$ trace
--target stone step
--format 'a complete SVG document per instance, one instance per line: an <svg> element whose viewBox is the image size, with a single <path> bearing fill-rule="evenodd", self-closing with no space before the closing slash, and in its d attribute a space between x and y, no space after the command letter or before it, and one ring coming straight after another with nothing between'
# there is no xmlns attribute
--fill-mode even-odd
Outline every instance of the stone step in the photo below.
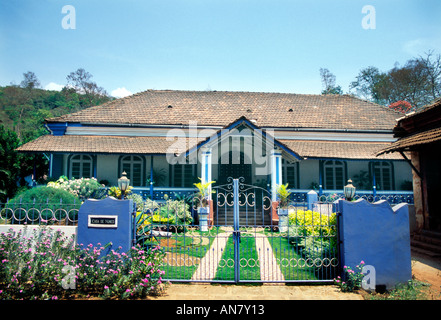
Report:
<svg viewBox="0 0 441 320"><path fill-rule="evenodd" d="M436 245L441 247L441 239L436 237L429 236L424 234L416 234L413 236L413 240L424 242L430 244Z"/></svg>
<svg viewBox="0 0 441 320"><path fill-rule="evenodd" d="M412 245L411 250L412 253L422 254L431 257L436 258L441 257L441 254L436 253L432 251L417 247L413 247Z"/></svg>
<svg viewBox="0 0 441 320"><path fill-rule="evenodd" d="M441 255L441 246L434 244L428 243L423 241L412 239L411 242L411 246L412 248L416 248L431 252L436 255Z"/></svg>
<svg viewBox="0 0 441 320"><path fill-rule="evenodd" d="M422 230L420 234L426 236L433 238L435 238L441 240L441 232L428 230Z"/></svg>

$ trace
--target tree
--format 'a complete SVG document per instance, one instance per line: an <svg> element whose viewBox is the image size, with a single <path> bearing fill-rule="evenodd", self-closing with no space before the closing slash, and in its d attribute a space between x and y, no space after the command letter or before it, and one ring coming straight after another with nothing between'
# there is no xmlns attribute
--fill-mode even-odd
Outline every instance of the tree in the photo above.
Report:
<svg viewBox="0 0 441 320"><path fill-rule="evenodd" d="M381 98L380 89L382 85L386 79L386 75L378 70L378 68L370 66L361 70L358 75L355 81L351 82L350 86L350 90L355 89L356 91L356 95L364 99L377 103L382 103Z"/></svg>
<svg viewBox="0 0 441 320"><path fill-rule="evenodd" d="M31 90L35 88L39 88L40 87L40 83L37 77L34 72L29 71L23 74L24 78L20 85L23 88L29 89Z"/></svg>
<svg viewBox="0 0 441 320"><path fill-rule="evenodd" d="M14 195L17 189L17 185L20 169L20 156L15 150L19 145L19 140L15 132L0 126L0 188L1 192L0 197L1 202L5 201L7 197L10 197Z"/></svg>
<svg viewBox="0 0 441 320"><path fill-rule="evenodd" d="M412 110L417 109L429 103L441 95L441 55L434 56L433 52L429 52L423 57L414 58L409 60L401 67L397 62L394 67L386 72L381 72L375 67L371 66L361 70L355 80L350 85L350 90L355 90L356 95L373 102L384 105L390 105L398 101L406 101L412 105Z"/></svg>
<svg viewBox="0 0 441 320"><path fill-rule="evenodd" d="M341 86L336 86L336 79L335 75L331 73L328 69L324 68L320 68L320 74L322 81L322 82L324 89L321 93L326 95L327 94L343 94L343 92Z"/></svg>
<svg viewBox="0 0 441 320"><path fill-rule="evenodd" d="M92 75L83 68L78 68L75 72L71 72L67 77L68 84L72 86L78 94L83 94L85 99L84 98L83 102L86 106L90 106L98 104L109 100L110 99L107 93L103 88L98 86L95 82L91 81Z"/></svg>
<svg viewBox="0 0 441 320"><path fill-rule="evenodd" d="M429 51L425 57L419 57L418 60L423 66L425 70L428 84L428 90L427 94L430 95L431 99L434 100L441 96L441 54L434 56L433 51Z"/></svg>

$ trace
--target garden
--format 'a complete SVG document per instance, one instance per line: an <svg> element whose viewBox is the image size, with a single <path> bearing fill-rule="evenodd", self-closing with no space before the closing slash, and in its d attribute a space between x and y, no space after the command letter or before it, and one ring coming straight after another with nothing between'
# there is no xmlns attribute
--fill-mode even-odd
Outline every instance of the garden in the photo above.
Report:
<svg viewBox="0 0 441 320"><path fill-rule="evenodd" d="M142 298L152 295L160 294L166 287L162 277L164 273L161 268L161 264L164 254L158 247L143 248L138 245L133 247L127 252L120 252L116 250L111 250L106 255L102 254L107 245L95 247L91 245L85 247L80 244L75 244L73 238L67 239L61 231L43 227L34 230L30 236L26 230L17 232L12 230L0 234L0 299L52 300L63 299L78 299L94 297L100 297L104 299L119 299Z"/></svg>

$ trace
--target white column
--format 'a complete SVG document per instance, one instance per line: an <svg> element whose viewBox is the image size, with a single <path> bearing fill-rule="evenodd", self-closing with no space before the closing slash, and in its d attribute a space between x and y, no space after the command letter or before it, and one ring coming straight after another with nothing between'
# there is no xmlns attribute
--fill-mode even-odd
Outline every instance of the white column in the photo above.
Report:
<svg viewBox="0 0 441 320"><path fill-rule="evenodd" d="M280 151L276 150L272 150L271 153L270 157L271 163L271 185L272 201L276 201L277 199L277 191L276 193L277 186L282 184L282 156Z"/></svg>
<svg viewBox="0 0 441 320"><path fill-rule="evenodd" d="M201 175L202 183L206 183L210 181L212 181L212 154L211 149L203 149L202 152ZM208 190L209 194L209 198L211 201L211 185L210 185Z"/></svg>

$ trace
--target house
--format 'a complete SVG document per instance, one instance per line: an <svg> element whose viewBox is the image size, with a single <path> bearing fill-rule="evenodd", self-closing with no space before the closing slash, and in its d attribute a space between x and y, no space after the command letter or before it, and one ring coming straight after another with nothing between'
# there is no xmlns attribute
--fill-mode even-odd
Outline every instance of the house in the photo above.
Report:
<svg viewBox="0 0 441 320"><path fill-rule="evenodd" d="M439 98L431 104L413 113L407 115L399 119L394 129L394 136L398 139L387 147L378 152L380 156L393 153L402 154L413 168L413 183L416 226L416 230L432 230L441 231L441 205L437 198L441 193L441 172L440 168L441 144L441 98ZM405 154L406 152L410 153L410 160Z"/></svg>
<svg viewBox="0 0 441 320"><path fill-rule="evenodd" d="M136 192L156 199L166 194L194 192L193 184L200 177L204 180L215 180L217 185L227 183L229 177L242 177L243 182L272 190L274 196L275 184L286 183L298 194L304 194L313 188L321 194L340 193L349 178L353 179L359 193L370 195L400 193L411 197L411 168L399 153L386 153L377 157L376 152L387 147L396 140L392 130L401 114L382 106L348 95L316 95L277 93L155 90L148 90L140 93L59 117L47 119L45 125L49 133L17 148L19 152L43 153L50 157L50 176L93 177L110 185L117 185L117 180L125 170Z"/></svg>

